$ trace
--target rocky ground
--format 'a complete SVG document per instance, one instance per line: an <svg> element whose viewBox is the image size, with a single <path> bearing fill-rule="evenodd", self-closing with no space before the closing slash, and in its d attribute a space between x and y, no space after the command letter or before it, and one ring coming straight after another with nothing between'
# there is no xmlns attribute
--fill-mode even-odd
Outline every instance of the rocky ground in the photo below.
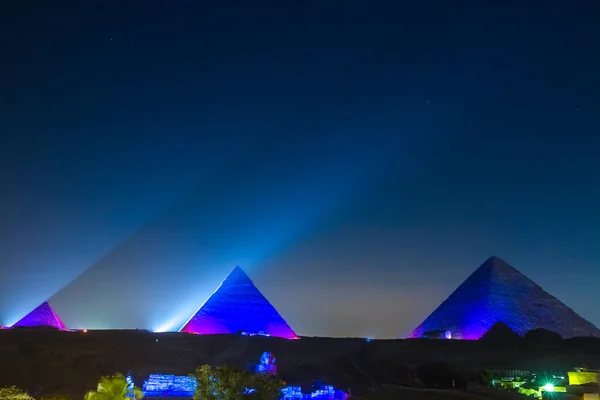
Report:
<svg viewBox="0 0 600 400"><path fill-rule="evenodd" d="M70 332L33 328L0 330L0 386L15 385L27 390L42 393L46 396L57 395L79 398L88 390L93 389L101 375L130 371L139 385L151 373L177 374L184 375L191 373L202 364L229 364L244 367L257 362L264 351L270 351L276 355L278 372L289 384L304 384L320 378L354 394L371 398L397 390L399 385L409 386L421 381L430 387L444 388L454 382L461 387L466 381L475 379L480 371L487 368L516 368L534 370L566 370L578 365L600 368L600 340L588 339L554 340L550 343L429 340L424 339L367 341L363 339L305 338L293 340L264 337L247 337L231 335L195 335L180 333L154 333L146 331L104 331ZM417 399L444 398L423 392L406 392L406 396Z"/></svg>

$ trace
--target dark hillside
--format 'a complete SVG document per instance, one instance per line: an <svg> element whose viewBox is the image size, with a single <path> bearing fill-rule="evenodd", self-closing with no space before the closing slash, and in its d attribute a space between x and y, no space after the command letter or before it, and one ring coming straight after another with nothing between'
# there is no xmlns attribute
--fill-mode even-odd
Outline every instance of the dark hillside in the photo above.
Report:
<svg viewBox="0 0 600 400"><path fill-rule="evenodd" d="M151 373L188 374L201 364L230 364L244 367L257 362L263 351L272 351L277 358L278 371L288 383L306 383L319 378L356 393L366 393L374 386L385 384L411 384L411 374L423 365L445 364L455 371L498 367L532 369L545 368L556 370L568 369L575 365L599 366L600 341L591 339L563 340L546 348L544 344L524 348L496 345L492 347L476 341L432 340L423 339L366 341L361 339L307 338L292 340L267 337L250 337L231 335L196 335L180 333L154 333L146 331L105 331L67 332L48 329L21 328L0 331L0 386L15 385L30 391L41 391L46 395L61 394L79 398L88 390L93 389L102 374L131 371L138 385Z"/></svg>

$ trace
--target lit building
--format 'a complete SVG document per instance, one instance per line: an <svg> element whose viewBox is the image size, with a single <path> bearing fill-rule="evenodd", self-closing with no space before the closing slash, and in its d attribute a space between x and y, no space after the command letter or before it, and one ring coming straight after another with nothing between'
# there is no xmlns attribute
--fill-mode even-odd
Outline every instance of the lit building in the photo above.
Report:
<svg viewBox="0 0 600 400"><path fill-rule="evenodd" d="M226 278L217 289L200 308L180 330L182 332L201 334L242 334L251 336L256 335L280 337L290 339L297 339L298 337L292 329L257 288L240 267L236 267Z"/></svg>
<svg viewBox="0 0 600 400"><path fill-rule="evenodd" d="M49 302L44 302L39 306L13 325L13 327L48 327L66 331L66 327L48 303Z"/></svg>
<svg viewBox="0 0 600 400"><path fill-rule="evenodd" d="M555 332L564 338L593 336L600 337L600 330L521 273L498 257L492 257L487 260L454 291L424 322L413 331L410 337L414 338L427 337L429 332L451 332L448 336L454 339L465 339L476 340L480 338L496 323L502 322L513 331L522 336L530 330L541 328Z"/></svg>

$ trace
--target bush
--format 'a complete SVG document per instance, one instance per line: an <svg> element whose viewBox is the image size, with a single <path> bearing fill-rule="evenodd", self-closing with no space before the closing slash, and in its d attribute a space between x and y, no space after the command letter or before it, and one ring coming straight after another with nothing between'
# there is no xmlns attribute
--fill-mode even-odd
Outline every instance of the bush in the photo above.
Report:
<svg viewBox="0 0 600 400"><path fill-rule="evenodd" d="M485 369L487 370L483 370L478 374L478 378L480 385L485 386L490 386L494 378L492 371Z"/></svg>
<svg viewBox="0 0 600 400"><path fill-rule="evenodd" d="M0 388L0 400L34 400L34 398L24 391L14 386L8 387Z"/></svg>
<svg viewBox="0 0 600 400"><path fill-rule="evenodd" d="M89 391L85 396L85 400L124 400L128 399L128 394L131 394L133 399L138 399L142 398L142 393L140 389L135 386L132 390L129 386L126 377L119 373L118 373L113 376L104 376L99 380L97 391Z"/></svg>
<svg viewBox="0 0 600 400"><path fill-rule="evenodd" d="M198 386L194 395L194 400L238 400L244 398L250 397L262 400L279 400L283 386L283 382L278 378L272 375L253 373L227 366L222 366L212 367L208 364L200 367L196 370L195 377L198 383Z"/></svg>
<svg viewBox="0 0 600 400"><path fill-rule="evenodd" d="M519 393L524 395L526 396L538 398L541 396L540 391L536 389L532 388L519 387L518 390Z"/></svg>

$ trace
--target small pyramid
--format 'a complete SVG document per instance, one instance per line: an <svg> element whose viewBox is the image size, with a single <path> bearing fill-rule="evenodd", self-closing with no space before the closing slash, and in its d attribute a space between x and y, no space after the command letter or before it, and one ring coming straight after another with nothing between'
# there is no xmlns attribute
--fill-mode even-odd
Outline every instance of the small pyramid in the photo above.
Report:
<svg viewBox="0 0 600 400"><path fill-rule="evenodd" d="M524 337L526 342L534 343L544 343L548 344L555 343L559 343L562 341L562 337L558 333L542 328L537 328L527 332Z"/></svg>
<svg viewBox="0 0 600 400"><path fill-rule="evenodd" d="M425 332L437 330L449 330L455 339L480 339L495 323L502 322L513 331L522 336L531 329L542 328L557 332L562 338L600 336L600 330L518 271L498 257L490 257L470 276L412 333L410 337L422 337Z"/></svg>
<svg viewBox="0 0 600 400"><path fill-rule="evenodd" d="M13 325L13 327L49 327L61 330L66 330L66 327L60 319L52 309L48 302L44 302L39 306Z"/></svg>
<svg viewBox="0 0 600 400"><path fill-rule="evenodd" d="M226 278L217 289L191 318L179 331L183 332L201 334L234 334L245 331L249 334L263 334L290 339L296 339L297 335L269 302L255 286L251 280L240 267L236 267Z"/></svg>
<svg viewBox="0 0 600 400"><path fill-rule="evenodd" d="M498 344L514 344L518 342L521 342L523 338L518 334L509 328L505 323L501 322L497 322L486 332L482 336L479 340L483 342Z"/></svg>

